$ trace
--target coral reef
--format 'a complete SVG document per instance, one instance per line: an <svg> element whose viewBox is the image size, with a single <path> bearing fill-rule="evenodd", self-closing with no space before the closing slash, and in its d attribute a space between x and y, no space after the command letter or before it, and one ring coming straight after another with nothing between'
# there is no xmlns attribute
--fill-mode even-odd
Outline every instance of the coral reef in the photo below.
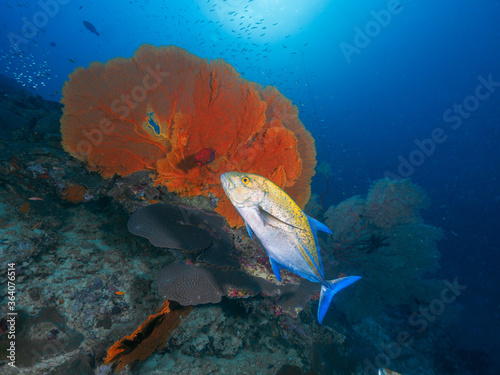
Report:
<svg viewBox="0 0 500 375"><path fill-rule="evenodd" d="M420 214L422 209L428 207L429 201L424 192L417 186L408 180L394 181L384 179L376 182L370 189L365 199L359 196L352 197L335 206L331 206L325 213L326 224L332 229L333 233L327 244L328 252L338 263L340 272L347 273L360 272L363 276L363 282L350 298L352 302L346 301L342 306L353 308L350 318L361 317L361 308L355 308L354 304L370 307L370 314L377 315L386 305L408 305L415 308L415 301L426 301L432 290L440 288L440 284L433 280L425 279L438 269L439 254L436 242L442 238L441 230L425 224Z"/></svg>
<svg viewBox="0 0 500 375"><path fill-rule="evenodd" d="M220 304L212 306L206 305L194 308L188 319L183 319L181 323L172 333L169 337L164 351L160 353L155 353L139 365L137 373L159 374L163 373L186 374L203 374L207 373L232 374L241 374L254 373L274 375L280 367L286 364L294 365L307 371L309 358L300 348L280 338L280 334L275 321L266 318L265 314L258 312L249 314L243 309L239 308L229 299Z"/></svg>
<svg viewBox="0 0 500 375"><path fill-rule="evenodd" d="M291 274L281 273L286 285L275 285L264 250L241 229L230 229L221 216L208 211L213 205L206 197L180 197L150 179L157 172L139 171L122 178L104 179L98 173L90 172L61 148L58 119L61 113L60 105L22 94L18 96L0 95L0 117L13 120L1 128L0 154L0 259L5 271L7 263L16 263L16 308L21 324L16 326L18 368L9 367L4 356L0 356L0 372L7 375L76 374L112 375L117 374L239 374L252 373L268 375L290 371L303 374L353 375L364 372L367 360L373 363L403 331L410 330L412 341L391 363L390 368L403 374L416 375L488 373L482 369L472 368L467 359L484 353L457 351L444 326L448 313L444 314L421 333L408 326L408 317L413 311L406 306L394 305L376 319L368 317L373 307L359 303L358 310L348 308L350 314L358 311L364 318L355 320L342 312L344 304L351 303L353 295L340 296L322 327L316 323L317 300L310 299L319 286L312 283L314 290ZM157 274L175 261L196 262L196 266L238 271L266 280L281 294L267 297L261 294L252 298L238 298L238 289L229 290L230 298L224 298L217 304L196 305L169 334L162 350L116 371L116 364L104 364L108 349L118 340L136 330L165 301L158 291ZM180 206L180 210L188 209L187 221L180 220L179 225L191 225L208 232L212 244L200 254L153 246L148 240L131 234L127 229L127 221L132 212L159 202ZM426 225L421 225L423 232L413 232L412 226L423 222L414 219L396 223L393 228L404 249L421 240L425 246L415 248L426 253L434 241ZM392 233L382 231L372 240L369 232L360 238L359 251L369 259L390 248L393 242ZM325 271L333 278L345 267L370 266L353 256L351 264L339 259L336 265L324 254ZM81 202L67 202L65 190L74 185L85 186ZM0 354L5 354L5 334L11 327L3 310L0 316ZM392 279L391 268L399 269L397 264L384 262L382 272L366 271L379 281L383 274ZM367 292L386 300L377 304L390 304L391 289L373 290ZM336 247L334 240L328 244L321 235L319 239L329 252L345 250L352 242ZM0 290L0 304L7 307L8 295L5 287ZM394 254L394 258L411 266L413 260ZM0 272L0 284L7 285L6 272ZM420 270L414 269L415 277L422 277ZM446 312L453 310L456 304L446 306ZM416 257L434 264L436 260ZM433 288L421 298L429 298ZM405 284L411 294L413 285ZM370 295L359 295L369 301ZM304 310L297 315L297 306Z"/></svg>
<svg viewBox="0 0 500 375"><path fill-rule="evenodd" d="M365 199L359 196L352 197L335 206L331 206L326 212L327 224L332 230L331 242L333 242L335 256L340 259L346 259L354 262L356 257L361 257L368 253L372 253L387 244L383 242L393 236L396 229L408 224L419 224L424 223L420 215L420 211L429 205L428 198L422 190L408 180L394 181L384 179L376 182L370 189Z"/></svg>
<svg viewBox="0 0 500 375"><path fill-rule="evenodd" d="M224 196L219 179L221 173L234 170L261 174L286 190L301 206L309 200L311 179L316 162L314 140L299 120L297 108L274 87L263 88L242 78L230 65L221 60L208 62L176 46L158 47L143 44L130 59L116 58L106 64L92 63L87 69L79 68L73 72L62 90L64 106L61 127L64 148L76 158L86 161L89 168L98 171L106 178L115 175L126 176L136 171L147 170L155 172L155 182L182 196L204 195L217 202L217 211L226 217L231 226L244 224L236 211ZM214 150L203 157L204 150Z"/></svg>
<svg viewBox="0 0 500 375"><path fill-rule="evenodd" d="M19 367L28 367L34 365L41 357L50 358L58 355L61 351L72 352L80 346L85 337L79 332L70 328L63 317L52 307L48 307L40 310L37 314L33 315L28 314L22 311L18 313L16 324L19 327L16 333L16 344L18 349L16 352L16 362ZM7 350L10 341L7 335L2 336L0 342L0 360L6 360Z"/></svg>

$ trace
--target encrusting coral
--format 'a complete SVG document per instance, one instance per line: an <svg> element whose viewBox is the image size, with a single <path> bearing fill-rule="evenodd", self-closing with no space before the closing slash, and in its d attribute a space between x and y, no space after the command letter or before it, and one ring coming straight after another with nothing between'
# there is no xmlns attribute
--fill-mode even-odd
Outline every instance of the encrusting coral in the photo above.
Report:
<svg viewBox="0 0 500 375"><path fill-rule="evenodd" d="M156 182L183 196L203 195L218 201L216 211L225 216L231 226L241 226L243 222L229 201L225 197L219 180L221 172L235 171L256 173L268 178L284 189L301 207L306 204L310 195L310 185L316 162L316 152L313 139L298 118L297 108L274 87L262 87L241 77L234 68L222 60L207 61L175 46L163 46L141 45L132 58L115 58L105 64L94 62L87 69L77 68L70 76L63 89L64 112L60 122L64 148L75 157L88 163L90 169L99 171L105 178L115 175L126 176L136 171L147 170L154 172Z"/></svg>

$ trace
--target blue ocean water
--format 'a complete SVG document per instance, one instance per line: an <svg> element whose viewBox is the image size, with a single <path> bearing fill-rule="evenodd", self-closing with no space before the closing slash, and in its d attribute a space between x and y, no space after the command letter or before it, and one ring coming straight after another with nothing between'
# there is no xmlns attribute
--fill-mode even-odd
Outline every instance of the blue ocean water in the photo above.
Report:
<svg viewBox="0 0 500 375"><path fill-rule="evenodd" d="M468 289L459 297L463 308L460 322L450 334L460 348L487 352L493 360L499 353L500 278L497 268L499 263L500 187L500 64L500 0L467 2L419 0L379 0L370 2L275 0L108 1L104 2L67 0L17 1L6 0L0 6L0 72L47 100L60 101L63 83L74 69L94 61L104 62L117 56L130 57L140 44L176 45L207 59L223 58L247 79L265 85L274 85L299 108L301 120L315 138L319 161L329 162L333 171L323 203L326 207L356 194L365 194L372 181L385 177L410 178L429 194L433 205L424 214L427 222L444 230L445 238L439 242L441 278L456 279ZM324 177L318 174L313 181L313 192L321 194L326 190Z"/></svg>

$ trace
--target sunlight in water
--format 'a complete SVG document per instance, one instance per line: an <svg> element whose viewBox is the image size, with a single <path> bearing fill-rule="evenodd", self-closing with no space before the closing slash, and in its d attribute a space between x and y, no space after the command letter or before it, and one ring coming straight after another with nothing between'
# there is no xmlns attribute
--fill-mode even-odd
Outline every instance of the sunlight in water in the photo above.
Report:
<svg viewBox="0 0 500 375"><path fill-rule="evenodd" d="M206 16L213 22L219 25L228 33L238 39L249 40L256 42L265 42L274 41L285 38L291 34L295 35L309 23L322 11L330 0L301 1L297 0L209 0L198 0L198 5Z"/></svg>

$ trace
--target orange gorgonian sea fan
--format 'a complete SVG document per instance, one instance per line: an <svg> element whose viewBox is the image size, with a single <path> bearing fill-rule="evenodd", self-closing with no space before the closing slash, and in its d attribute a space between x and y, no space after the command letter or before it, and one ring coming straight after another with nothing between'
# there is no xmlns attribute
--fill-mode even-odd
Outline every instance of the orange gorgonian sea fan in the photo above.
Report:
<svg viewBox="0 0 500 375"><path fill-rule="evenodd" d="M216 211L224 215L232 226L241 226L243 222L224 194L220 182L220 175L228 170L255 173L270 179L285 190L300 206L306 205L310 195L310 185L316 163L316 152L313 138L298 118L297 108L274 87L263 87L240 76L232 66L220 59L209 62L175 46L163 46L141 45L132 58L115 58L105 63L93 62L88 68L78 67L70 76L63 89L61 129L64 149L86 163L90 169L99 171L105 178L115 175L125 176L140 170L151 170L154 174L155 182L182 196L202 195L218 199ZM200 163L200 153L205 154L206 163Z"/></svg>

